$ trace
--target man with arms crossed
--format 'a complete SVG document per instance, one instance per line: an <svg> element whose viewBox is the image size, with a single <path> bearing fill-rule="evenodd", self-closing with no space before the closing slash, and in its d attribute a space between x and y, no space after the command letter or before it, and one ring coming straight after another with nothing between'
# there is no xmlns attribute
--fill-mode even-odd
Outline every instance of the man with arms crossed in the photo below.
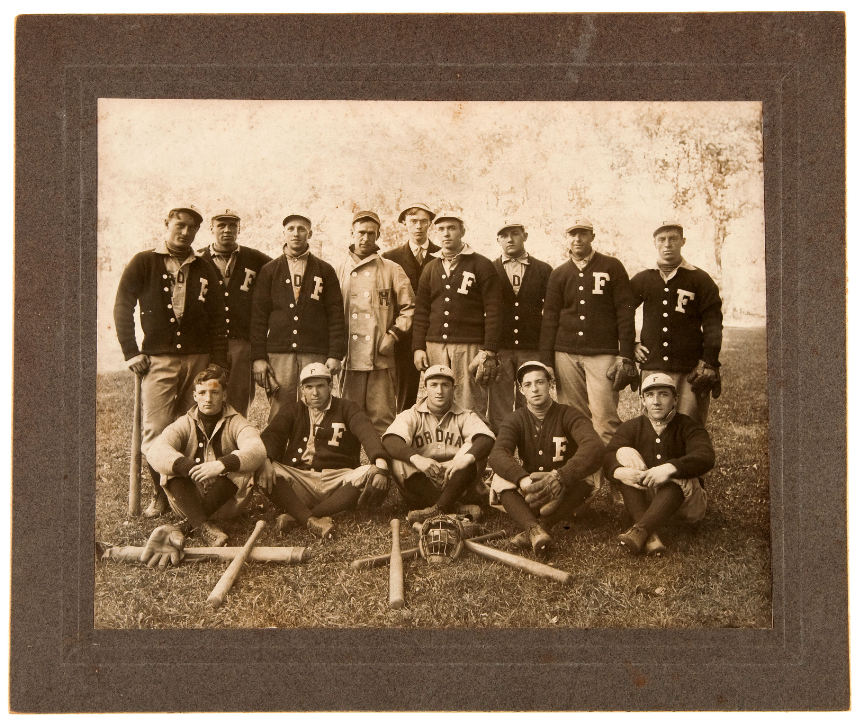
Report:
<svg viewBox="0 0 864 728"><path fill-rule="evenodd" d="M212 362L227 368L227 348L224 317L222 313L223 282L211 265L195 254L192 245L203 218L193 205L171 208L165 221L165 240L156 248L136 254L123 271L116 295L114 310L115 329L128 367L140 377L143 419L142 452L146 459L151 445L163 429L193 405L194 376ZM169 505L157 472L150 466L155 491L152 500L143 513L144 517L156 517L168 511ZM139 349L136 339L134 313L137 304L144 338Z"/></svg>

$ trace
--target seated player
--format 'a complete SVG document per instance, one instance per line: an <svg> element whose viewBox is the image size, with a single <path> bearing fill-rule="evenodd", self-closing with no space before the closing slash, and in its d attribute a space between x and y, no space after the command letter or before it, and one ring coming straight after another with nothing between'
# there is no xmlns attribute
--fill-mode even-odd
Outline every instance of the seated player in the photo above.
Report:
<svg viewBox="0 0 864 728"><path fill-rule="evenodd" d="M238 494L243 501L251 494L251 476L261 465L267 455L258 430L226 402L226 371L217 365L212 364L195 376L193 396L196 406L167 426L152 444L147 454L148 463L161 475L161 484L166 493L171 509L186 520L208 545L220 546L226 543L227 535L209 519Z"/></svg>
<svg viewBox="0 0 864 728"><path fill-rule="evenodd" d="M602 463L604 446L589 420L571 406L555 402L551 395L553 376L551 368L538 361L528 361L519 366L516 372L516 382L527 403L507 416L501 424L489 461L494 473L491 485L492 505L500 504L523 530L510 542L521 547L531 547L536 554L543 555L553 540L547 530L557 522L568 517L591 495L593 487L592 475Z"/></svg>
<svg viewBox="0 0 864 728"><path fill-rule="evenodd" d="M385 452L370 419L356 403L332 396L332 375L326 364L312 363L303 368L299 375L301 401L284 404L262 434L267 457L256 475L256 481L276 506L320 538L327 538L334 526L332 515L355 507L379 505L386 496L389 484L389 470ZM361 444L372 464L360 466ZM280 524L287 520L280 517Z"/></svg>
<svg viewBox="0 0 864 728"><path fill-rule="evenodd" d="M690 523L703 519L707 505L707 497L700 478L714 466L715 454L708 432L692 418L677 411L677 393L673 379L665 373L655 373L647 376L642 383L643 414L622 424L608 443L604 460L604 469L607 477L618 483L626 510L633 521L633 527L618 536L619 543L634 553L660 554L666 549L655 530L675 514Z"/></svg>
<svg viewBox="0 0 864 728"><path fill-rule="evenodd" d="M433 365L425 371L426 397L417 404L398 414L383 435L383 445L393 460L393 472L400 492L410 510L407 516L409 523L420 522L440 513L464 512L479 518L480 510L478 506L457 508L457 501L465 498L472 486L476 486L485 468L485 462L495 440L492 431L477 414L454 403L455 378L451 369L443 365Z"/></svg>

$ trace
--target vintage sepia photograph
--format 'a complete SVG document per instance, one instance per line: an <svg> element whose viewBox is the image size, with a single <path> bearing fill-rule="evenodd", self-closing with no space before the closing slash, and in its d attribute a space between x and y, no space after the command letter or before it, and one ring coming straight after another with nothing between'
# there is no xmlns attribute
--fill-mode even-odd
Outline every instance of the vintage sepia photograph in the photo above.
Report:
<svg viewBox="0 0 864 728"><path fill-rule="evenodd" d="M97 104L98 165L94 627L109 630L295 628L772 628L773 617L767 354L763 107L759 101L460 101L161 99L104 97Z"/></svg>

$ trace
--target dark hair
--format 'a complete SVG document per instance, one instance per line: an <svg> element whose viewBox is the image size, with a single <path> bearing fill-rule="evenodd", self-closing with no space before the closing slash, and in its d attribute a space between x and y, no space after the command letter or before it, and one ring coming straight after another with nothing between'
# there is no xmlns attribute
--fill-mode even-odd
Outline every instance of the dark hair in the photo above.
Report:
<svg viewBox="0 0 864 728"><path fill-rule="evenodd" d="M403 222L404 218L411 214L416 214L422 212L426 214L431 223L435 216L428 211L423 208L419 207L412 207L404 211L402 218Z"/></svg>
<svg viewBox="0 0 864 728"><path fill-rule="evenodd" d="M543 372L547 380L551 382L551 378L547 369L535 364L523 368L520 372L518 382L520 386L523 383L524 377L526 374L532 371L539 371Z"/></svg>
<svg viewBox="0 0 864 728"><path fill-rule="evenodd" d="M202 222L195 213L187 208L177 208L170 210L166 219L166 223L175 217L179 217L179 213L184 212L192 216L196 223L196 227L200 228L201 222Z"/></svg>
<svg viewBox="0 0 864 728"><path fill-rule="evenodd" d="M227 387L227 373L222 367L216 364L209 364L205 369L197 374L194 379L194 385L196 386L206 381L215 380L219 382L224 391Z"/></svg>

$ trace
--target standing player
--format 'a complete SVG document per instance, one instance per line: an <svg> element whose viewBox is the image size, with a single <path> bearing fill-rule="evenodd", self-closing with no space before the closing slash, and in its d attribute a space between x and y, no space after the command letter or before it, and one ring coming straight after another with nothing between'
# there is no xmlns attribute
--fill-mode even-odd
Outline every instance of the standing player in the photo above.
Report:
<svg viewBox="0 0 864 728"><path fill-rule="evenodd" d="M346 349L345 325L342 298L336 273L331 265L310 253L308 241L312 237L311 220L306 216L292 213L283 218L284 254L261 267L254 290L250 326L251 350L254 377L257 384L266 390L270 399L270 422L282 406L297 401L298 376L301 370L313 362L324 362L333 376L339 372Z"/></svg>
<svg viewBox="0 0 864 728"><path fill-rule="evenodd" d="M165 222L165 240L156 248L136 254L123 271L115 299L114 318L116 333L128 366L135 374L142 377L141 387L143 420L142 453L146 458L151 445L164 428L193 405L194 376L212 362L227 368L225 323L221 308L223 283L210 264L195 254L192 244L203 218L192 205L170 209ZM150 519L168 511L168 502L158 473L150 466L154 487L154 496L142 515ZM140 349L136 341L134 313L137 304L144 337Z"/></svg>
<svg viewBox="0 0 864 728"><path fill-rule="evenodd" d="M591 419L594 428L604 442L608 442L620 423L617 410L619 391L629 384L638 384L638 374L633 358L635 334L633 297L627 273L618 259L595 251L592 246L595 235L591 222L577 221L565 231L570 259L551 273L545 299L540 345L543 362L554 365L557 376L559 400L576 408L579 413Z"/></svg>
<svg viewBox="0 0 864 728"><path fill-rule="evenodd" d="M252 293L257 275L262 266L270 261L270 257L260 251L236 244L240 228L240 217L233 210L225 210L212 217L210 226L214 237L211 245L198 251L199 255L215 265L224 283L224 316L228 342L228 361L230 369L226 393L228 403L245 417L255 394L249 335L249 326L251 315Z"/></svg>
<svg viewBox="0 0 864 728"><path fill-rule="evenodd" d="M683 226L677 222L665 221L654 233L654 242L658 255L656 268L641 271L631 281L637 307L643 304L643 319L640 344L636 344L635 357L642 364L643 378L662 371L673 379L678 395L678 410L705 425L709 407L709 391L716 399L721 393L719 353L722 345L722 303L717 285L707 273L684 260L681 252L686 240L683 236Z"/></svg>
<svg viewBox="0 0 864 728"><path fill-rule="evenodd" d="M551 397L552 369L538 361L528 361L519 366L515 378L527 402L508 416L499 429L489 462L495 474L491 483L492 505L500 503L523 530L512 541L516 546L531 547L537 555L544 553L552 540L548 531L552 525L572 514L591 494L594 485L587 481L602 463L604 447L588 419L568 405L557 403Z"/></svg>
<svg viewBox="0 0 864 728"><path fill-rule="evenodd" d="M491 262L462 241L466 229L461 217L449 212L439 214L434 221L441 248L434 256L435 260L425 268L421 276L416 298L415 319L413 335L414 361L418 370L425 370L434 363L451 368L455 376L455 399L463 409L470 409L485 417L488 406L488 386L495 378L498 366L497 354L500 335L500 281Z"/></svg>
<svg viewBox="0 0 864 728"><path fill-rule="evenodd" d="M398 221L407 229L408 239L406 243L381 254L381 257L399 264L409 278L413 292L418 291L420 275L432 259L431 255L440 249L428 239L428 231L435 214L426 203L413 203L399 213ZM397 379L397 411L408 409L416 403L420 374L414 364L411 330L408 335L397 342L395 352Z"/></svg>
<svg viewBox="0 0 864 728"><path fill-rule="evenodd" d="M424 380L427 396L409 409L399 413L383 436L383 445L393 460L393 471L401 494L410 510L407 517L409 522L422 521L437 514L452 512L458 500L466 495L472 486L477 486L495 437L480 417L454 402L454 374L447 366L433 365L426 370ZM461 509L478 517L479 507Z"/></svg>
<svg viewBox="0 0 864 728"><path fill-rule="evenodd" d="M258 431L228 403L225 372L219 366L211 365L194 377L194 398L196 406L166 427L153 443L148 453L148 463L162 475L162 484L174 512L185 518L190 526L198 531L208 545L220 546L227 542L227 535L208 518L240 491L251 494L250 482L253 474L264 462L266 451Z"/></svg>
<svg viewBox="0 0 864 728"><path fill-rule="evenodd" d="M707 505L707 498L700 478L714 466L715 456L710 437L704 428L690 417L676 411L677 397L674 380L665 373L655 373L646 377L642 384L643 414L622 424L608 444L604 461L606 475L619 483L626 509L633 522L633 527L618 536L619 543L635 554L644 550L650 554L660 554L666 549L655 531L674 514L691 523L703 519Z"/></svg>
<svg viewBox="0 0 864 728"><path fill-rule="evenodd" d="M386 496L389 483L388 465L385 452L371 422L359 406L353 402L332 396L332 376L328 367L318 362L305 366L299 377L301 398L300 402L286 402L262 434L268 457L257 474L257 482L275 505L320 538L327 538L334 526L331 515L359 506L380 504ZM360 466L361 444L372 464Z"/></svg>
<svg viewBox="0 0 864 728"><path fill-rule="evenodd" d="M528 235L522 223L508 222L497 232L497 240L503 251L501 258L495 258L494 266L502 282L501 323L501 336L499 354L500 369L494 383L490 385L489 416L493 429L497 429L508 415L512 412L517 401L521 406L525 400L518 388L514 386L517 368L525 361L539 359L538 351L544 301L547 284L552 269L550 265L531 256L526 252L525 245Z"/></svg>
<svg viewBox="0 0 864 728"><path fill-rule="evenodd" d="M380 436L396 416L396 378L394 350L399 341L409 336L414 309L414 295L409 280L399 265L378 255L377 241L380 236L380 220L375 212L361 211L355 214L352 221L352 241L347 258L340 269L339 276L345 307L344 312L348 334L348 350L344 365L342 396L363 406Z"/></svg>

